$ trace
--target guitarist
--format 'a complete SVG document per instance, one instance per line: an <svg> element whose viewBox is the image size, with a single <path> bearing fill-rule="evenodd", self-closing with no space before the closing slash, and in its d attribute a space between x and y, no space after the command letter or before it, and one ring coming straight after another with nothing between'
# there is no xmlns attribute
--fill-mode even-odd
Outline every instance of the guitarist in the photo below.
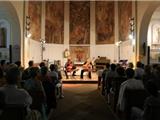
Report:
<svg viewBox="0 0 160 120"><path fill-rule="evenodd" d="M74 64L73 63L69 57L65 65L65 74L67 79L68 79L68 75L67 72L72 72L73 71L72 77L73 76L75 76L76 70L75 71L76 68Z"/></svg>
<svg viewBox="0 0 160 120"><path fill-rule="evenodd" d="M84 61L83 68L81 71L81 73L80 78L83 79L83 73L87 71L88 72L88 76L91 80L91 76L92 66L93 66L91 60L89 58L85 63Z"/></svg>

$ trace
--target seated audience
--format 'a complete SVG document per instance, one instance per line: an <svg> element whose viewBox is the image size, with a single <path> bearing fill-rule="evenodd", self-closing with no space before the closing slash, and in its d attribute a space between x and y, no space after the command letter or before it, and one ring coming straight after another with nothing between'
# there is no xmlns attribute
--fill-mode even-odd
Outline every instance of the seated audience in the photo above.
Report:
<svg viewBox="0 0 160 120"><path fill-rule="evenodd" d="M120 87L119 95L118 100L118 108L120 111L124 111L125 105L125 99L124 94L126 89L134 89L132 90L137 89L144 89L144 86L142 80L136 80L134 77L134 70L130 68L127 68L126 71L127 80L122 83Z"/></svg>
<svg viewBox="0 0 160 120"><path fill-rule="evenodd" d="M28 63L28 68L25 69L22 74L22 80L27 80L31 78L30 71L30 70L34 65L34 61L30 60Z"/></svg>
<svg viewBox="0 0 160 120"><path fill-rule="evenodd" d="M105 80L106 84L105 82L107 93L107 101L109 105L111 101L110 100L110 90L112 87L112 82L115 78L117 74L116 71L116 65L115 64L111 64L110 68L111 68L108 73L107 73L105 77Z"/></svg>
<svg viewBox="0 0 160 120"><path fill-rule="evenodd" d="M68 79L68 75L67 72L72 72L73 70L72 76L75 76L76 71L76 67L75 66L71 60L69 57L65 65L65 74L67 79Z"/></svg>
<svg viewBox="0 0 160 120"><path fill-rule="evenodd" d="M41 62L39 65L40 68L46 66L45 63L46 62Z"/></svg>
<svg viewBox="0 0 160 120"><path fill-rule="evenodd" d="M46 99L47 103L47 114L49 114L51 110L51 109L55 109L57 104L56 101L55 88L55 84L52 82L47 73L48 73L48 68L44 66L42 67L41 68L41 78L42 84L44 88L47 100Z"/></svg>
<svg viewBox="0 0 160 120"><path fill-rule="evenodd" d="M6 84L6 79L5 79L3 71L1 67L0 68L0 87Z"/></svg>
<svg viewBox="0 0 160 120"><path fill-rule="evenodd" d="M25 81L24 88L28 91L31 96L33 100L33 102L31 106L31 109L34 109L39 111L44 119L45 119L46 115L45 117L45 109L46 101L46 97L44 89L42 85L42 82L40 80L40 72L38 67L31 67L29 73L30 71L31 78Z"/></svg>
<svg viewBox="0 0 160 120"><path fill-rule="evenodd" d="M143 64L141 62L137 62L136 64L135 73L135 78L138 79L142 80L144 73Z"/></svg>
<svg viewBox="0 0 160 120"><path fill-rule="evenodd" d="M144 86L148 81L149 80L153 78L153 75L151 70L151 66L150 65L146 65L144 68L143 81Z"/></svg>
<svg viewBox="0 0 160 120"><path fill-rule="evenodd" d="M103 70L102 75L102 95L106 95L106 80L105 82L106 79L105 78L107 75L110 69L110 63L107 63L106 66L107 67Z"/></svg>
<svg viewBox="0 0 160 120"><path fill-rule="evenodd" d="M1 70L5 70L6 62L6 60L1 60L0 63L0 67L3 69Z"/></svg>
<svg viewBox="0 0 160 120"><path fill-rule="evenodd" d="M63 95L63 92L62 87L63 89L62 84L61 78L62 79L61 73L62 72L58 71L58 66L54 64L51 64L50 67L50 72L48 73L49 77L51 77L52 82L54 83L56 87L59 92L60 93L56 93L61 95L58 96L61 98L65 97Z"/></svg>
<svg viewBox="0 0 160 120"><path fill-rule="evenodd" d="M120 87L121 83L124 83L122 82L126 81L127 77L126 79L125 70L124 68L120 66L120 68L119 66L116 70L117 75L116 76L113 80L111 84L112 84L112 88L111 89L113 93L114 91L114 111L116 111L116 108L119 94Z"/></svg>
<svg viewBox="0 0 160 120"><path fill-rule="evenodd" d="M160 120L160 92L158 92L158 90L154 82L152 81L154 80L151 80L146 83L146 87L145 87L149 93L150 95L150 96L146 98L144 105L144 110L139 109L141 108L133 107L132 110L132 117L131 115L132 120Z"/></svg>
<svg viewBox="0 0 160 120"><path fill-rule="evenodd" d="M88 72L88 76L91 80L91 75L92 67L92 63L90 59L86 59L88 60L85 62L84 61L83 67L81 71L81 73L80 78L83 79L83 73L87 71Z"/></svg>
<svg viewBox="0 0 160 120"><path fill-rule="evenodd" d="M159 81L160 77L160 65L157 65L154 69L152 73L153 75L153 81L157 87L158 90L160 90L160 79Z"/></svg>
<svg viewBox="0 0 160 120"><path fill-rule="evenodd" d="M129 62L128 65L127 69L128 68L132 68L133 70L134 66L132 62Z"/></svg>
<svg viewBox="0 0 160 120"><path fill-rule="evenodd" d="M17 87L17 83L19 80L20 76L20 72L18 68L14 66L9 68L8 69L6 73L6 79L7 85L3 87L0 88L0 92L3 93L3 96L0 96L0 98L3 98L3 100L1 99L0 101L3 101L5 105L4 106L4 107L8 105L17 105L17 108L20 104L21 105L25 107L26 105L28 111L29 109L29 107L32 103L32 99L31 97L26 90L22 89L20 89ZM0 105L0 110L4 111L3 110L3 107L1 106Z"/></svg>

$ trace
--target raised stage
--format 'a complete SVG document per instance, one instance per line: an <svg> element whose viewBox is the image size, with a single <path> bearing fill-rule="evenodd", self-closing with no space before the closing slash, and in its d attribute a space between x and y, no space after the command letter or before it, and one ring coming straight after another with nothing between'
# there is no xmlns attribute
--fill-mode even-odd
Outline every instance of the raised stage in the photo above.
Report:
<svg viewBox="0 0 160 120"><path fill-rule="evenodd" d="M92 78L90 78L92 79L88 78L87 73L88 72L84 73L84 75L83 79L81 79L79 73L77 72L76 76L69 75L69 79L66 79L66 77L63 71L62 74L62 79L63 83L97 83L98 81L98 76L96 72L92 72Z"/></svg>

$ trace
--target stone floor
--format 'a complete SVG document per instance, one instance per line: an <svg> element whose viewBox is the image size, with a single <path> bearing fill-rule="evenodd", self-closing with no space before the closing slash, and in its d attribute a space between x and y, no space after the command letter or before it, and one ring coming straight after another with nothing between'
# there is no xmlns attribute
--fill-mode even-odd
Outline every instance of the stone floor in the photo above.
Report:
<svg viewBox="0 0 160 120"><path fill-rule="evenodd" d="M51 113L50 118L49 120L117 120L117 119L111 111L109 106L107 105L106 101L103 96L101 96L100 92L97 88L97 84L65 84L63 85L64 95L65 96L64 98L59 100L58 103L57 109Z"/></svg>

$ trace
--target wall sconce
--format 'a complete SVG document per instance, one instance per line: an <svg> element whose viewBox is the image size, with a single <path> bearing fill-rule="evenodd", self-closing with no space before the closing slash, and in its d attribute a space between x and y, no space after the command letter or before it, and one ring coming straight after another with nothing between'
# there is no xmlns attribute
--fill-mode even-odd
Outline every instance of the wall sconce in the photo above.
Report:
<svg viewBox="0 0 160 120"><path fill-rule="evenodd" d="M129 19L129 39L132 39L130 40L134 39L134 30L135 26L134 17L133 17Z"/></svg>
<svg viewBox="0 0 160 120"><path fill-rule="evenodd" d="M26 33L26 37L29 38L30 38L32 34L28 31L30 31L30 23L31 19L30 21L30 16L26 16L26 27L25 25Z"/></svg>
<svg viewBox="0 0 160 120"><path fill-rule="evenodd" d="M121 58L120 57L120 46L122 43L122 41L119 41L114 44L118 47L118 62L119 62Z"/></svg>
<svg viewBox="0 0 160 120"><path fill-rule="evenodd" d="M41 61L43 61L43 52L45 49L44 44L46 43L45 39L40 39L41 47Z"/></svg>

